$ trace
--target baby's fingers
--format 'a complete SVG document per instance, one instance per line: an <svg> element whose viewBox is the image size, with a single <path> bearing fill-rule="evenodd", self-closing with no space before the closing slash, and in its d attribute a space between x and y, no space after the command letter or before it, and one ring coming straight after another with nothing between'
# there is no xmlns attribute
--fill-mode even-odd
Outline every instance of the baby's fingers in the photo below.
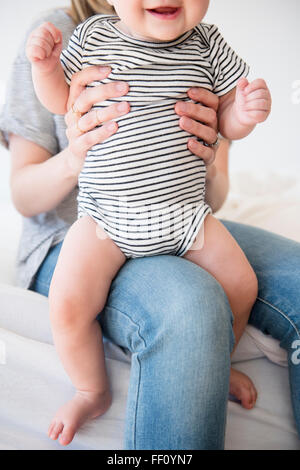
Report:
<svg viewBox="0 0 300 470"><path fill-rule="evenodd" d="M263 79L256 79L247 86L244 91L245 95L248 95L253 92L257 90L262 89L268 90L268 87L266 83Z"/></svg>
<svg viewBox="0 0 300 470"><path fill-rule="evenodd" d="M29 59L34 61L39 60L43 60L48 57L49 57L53 49L47 41L40 37L34 36L32 36L30 41L27 45L26 52Z"/></svg>
<svg viewBox="0 0 300 470"><path fill-rule="evenodd" d="M271 100L271 96L269 90L263 89L258 89L260 90L256 90L247 95L246 100L246 102L254 101L255 100L264 99L269 101Z"/></svg>
<svg viewBox="0 0 300 470"><path fill-rule="evenodd" d="M44 23L39 27L32 32L29 37L27 43L26 50L27 56L31 61L42 60L48 58L54 50L55 51L58 47L61 47L62 39L62 34L55 26L50 23Z"/></svg>
<svg viewBox="0 0 300 470"><path fill-rule="evenodd" d="M248 116L252 119L254 123L263 123L267 118L270 113L270 111L260 110L252 110L248 111Z"/></svg>
<svg viewBox="0 0 300 470"><path fill-rule="evenodd" d="M268 100L264 99L256 99L258 100L253 100L245 104L245 110L248 111L264 111L268 112L270 109L270 103Z"/></svg>
<svg viewBox="0 0 300 470"><path fill-rule="evenodd" d="M51 23L49 22L45 22L37 29L36 34L38 36L42 38L48 42L52 47L53 48L55 44L57 44L62 41L62 32Z"/></svg>

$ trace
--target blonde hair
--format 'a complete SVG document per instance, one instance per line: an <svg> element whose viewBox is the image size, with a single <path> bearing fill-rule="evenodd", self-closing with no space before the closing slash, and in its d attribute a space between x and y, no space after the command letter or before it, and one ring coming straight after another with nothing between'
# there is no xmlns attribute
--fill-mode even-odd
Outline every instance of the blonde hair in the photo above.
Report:
<svg viewBox="0 0 300 470"><path fill-rule="evenodd" d="M78 24L82 22L91 16L101 13L106 14L115 14L114 8L105 0L71 0L71 5L69 11L70 15L76 24Z"/></svg>

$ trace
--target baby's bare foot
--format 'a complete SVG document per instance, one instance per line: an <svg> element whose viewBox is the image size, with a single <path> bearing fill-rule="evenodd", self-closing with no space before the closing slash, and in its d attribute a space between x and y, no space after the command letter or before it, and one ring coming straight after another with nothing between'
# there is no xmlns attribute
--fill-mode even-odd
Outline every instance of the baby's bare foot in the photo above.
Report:
<svg viewBox="0 0 300 470"><path fill-rule="evenodd" d="M254 406L257 399L257 392L255 387L251 379L243 373L232 368L231 367L230 382L230 394L234 395L241 403L242 406L247 409L252 409Z"/></svg>
<svg viewBox="0 0 300 470"><path fill-rule="evenodd" d="M77 430L83 423L89 419L92 419L105 413L111 404L111 396L110 392L99 393L83 391L77 391L72 399L64 405L58 410L49 427L48 432L48 436L55 441L60 435L59 442L63 445L68 445L72 440Z"/></svg>

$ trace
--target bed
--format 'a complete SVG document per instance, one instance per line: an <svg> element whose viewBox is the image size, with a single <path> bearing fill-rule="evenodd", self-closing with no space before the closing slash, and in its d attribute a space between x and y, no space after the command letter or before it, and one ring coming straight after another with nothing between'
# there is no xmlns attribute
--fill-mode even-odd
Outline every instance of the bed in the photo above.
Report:
<svg viewBox="0 0 300 470"><path fill-rule="evenodd" d="M0 238L1 263L0 274L0 449L19 450L23 449L46 450L63 449L59 444L47 438L46 432L51 417L61 403L72 396L73 388L58 359L52 341L48 316L48 302L46 297L14 287L13 266L20 229L20 219L10 203L0 205L2 217L6 222L6 230L1 231ZM245 410L238 404L229 400L225 446L227 450L258 450L263 449L300 450L300 441L297 434L290 401L286 353L277 342L248 325L232 360L236 368L248 374L254 382L259 393L256 407L250 411ZM232 177L230 196L217 216L246 223L270 230L300 242L300 183L293 175L271 174L254 175L236 172ZM78 433L68 449L122 449L122 441L127 391L130 369L130 356L114 345L106 342L105 347L107 364L113 392L113 405L103 417L86 423ZM283 190L278 194L273 190L279 187Z"/></svg>

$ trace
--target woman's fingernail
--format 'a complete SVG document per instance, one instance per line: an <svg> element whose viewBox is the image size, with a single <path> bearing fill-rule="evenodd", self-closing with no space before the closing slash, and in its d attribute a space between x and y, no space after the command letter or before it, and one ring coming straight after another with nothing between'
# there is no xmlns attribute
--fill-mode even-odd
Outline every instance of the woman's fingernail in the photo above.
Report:
<svg viewBox="0 0 300 470"><path fill-rule="evenodd" d="M192 120L189 118L185 116L181 118L181 120L182 124L186 130L190 130L192 127Z"/></svg>
<svg viewBox="0 0 300 470"><path fill-rule="evenodd" d="M196 95L197 93L197 88L191 88L189 91L191 95Z"/></svg>
<svg viewBox="0 0 300 470"><path fill-rule="evenodd" d="M116 127L116 122L114 121L110 122L106 125L106 127L108 131L114 131Z"/></svg>
<svg viewBox="0 0 300 470"><path fill-rule="evenodd" d="M101 73L106 73L110 72L111 68L110 70L110 67L106 66L100 66L99 69Z"/></svg>
<svg viewBox="0 0 300 470"><path fill-rule="evenodd" d="M198 143L197 142L196 140L192 139L190 141L189 139L189 143L188 141L190 147L193 149L194 149L196 148Z"/></svg>
<svg viewBox="0 0 300 470"><path fill-rule="evenodd" d="M116 90L119 92L125 92L127 89L127 87L125 83L117 83L116 86Z"/></svg>
<svg viewBox="0 0 300 470"><path fill-rule="evenodd" d="M127 102L123 102L117 105L117 110L121 112L123 112L127 110Z"/></svg>
<svg viewBox="0 0 300 470"><path fill-rule="evenodd" d="M179 102L178 105L179 111L183 112L187 111L187 107L188 108L187 104L183 102Z"/></svg>

